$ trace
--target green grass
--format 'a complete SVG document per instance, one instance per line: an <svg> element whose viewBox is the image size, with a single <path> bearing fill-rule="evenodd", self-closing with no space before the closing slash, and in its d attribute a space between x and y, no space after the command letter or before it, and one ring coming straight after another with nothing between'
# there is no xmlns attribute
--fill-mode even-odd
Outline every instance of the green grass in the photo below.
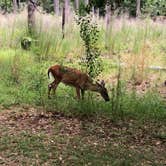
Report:
<svg viewBox="0 0 166 166"><path fill-rule="evenodd" d="M48 67L54 64L62 64L80 69L80 59L85 53L85 49L82 41L79 35L79 28L73 20L66 26L65 35L65 39L61 40L62 35L61 30L60 17L56 17L47 14L41 15L37 15L36 26L36 34L33 38L31 50L25 51L20 48L20 44L21 38L27 36L26 21L26 14L23 12L16 16L12 14L8 17L0 16L3 24L0 24L0 32L2 36L0 39L1 46L0 53L0 104L6 107L16 104L27 104L35 106L41 106L47 110L65 112L66 114L86 116L97 115L104 115L119 119L129 116L144 119L148 118L159 119L164 119L166 115L165 108L165 102L155 88L144 94L139 95L135 92L128 91L127 86L127 81L134 78L134 81L147 80L155 85L162 84L165 78L165 72L150 72L147 66L154 65L164 66L166 64L165 57L166 29L164 24L153 23L149 20L128 20L123 18L119 19L113 19L110 25L110 30L105 39L104 19L97 20L99 27L100 33L98 46L100 47L104 70L98 78L106 80L107 87L111 98L110 102L106 103L94 93L86 93L86 100L78 102L75 98L75 89L62 85L58 87L56 96L49 100L47 98L47 84L48 86L47 71ZM117 80L119 60L122 65L121 74L122 90L122 94L117 99L111 90L115 85ZM113 108L116 104L119 105L115 111ZM156 79L151 80L152 76Z"/></svg>
<svg viewBox="0 0 166 166"><path fill-rule="evenodd" d="M137 95L135 91L132 95L132 93L126 91L126 84L122 85L122 96L120 96L120 100L121 110L113 110L111 105L115 105L117 101L115 97L112 101L113 95L111 89L113 85L109 81L107 84L111 101L106 104L101 97L94 93L86 93L86 97L84 101L77 101L75 98L75 89L71 87L60 84L57 90L56 96L52 96L52 100L48 100L47 95L47 86L49 82L47 78L47 70L50 65L55 63L49 60L42 60L36 59L37 55L32 52L33 50L28 51L24 51L20 49L12 50L14 49L1 49L0 54L0 68L1 72L0 77L0 90L1 94L0 99L0 104L6 108L16 104L28 104L34 106L41 106L47 110L52 111L59 111L73 116L99 116L101 115L108 116L113 119L119 119L123 118L127 116L138 119L155 119L162 120L166 117L165 106L164 102L157 92L153 90L149 92L144 95ZM116 74L118 66L114 60L107 59L103 59L104 70L101 77L105 78L110 77L110 73ZM64 62L67 66L75 66L79 68L77 63L73 64ZM63 62L63 57L61 59Z"/></svg>

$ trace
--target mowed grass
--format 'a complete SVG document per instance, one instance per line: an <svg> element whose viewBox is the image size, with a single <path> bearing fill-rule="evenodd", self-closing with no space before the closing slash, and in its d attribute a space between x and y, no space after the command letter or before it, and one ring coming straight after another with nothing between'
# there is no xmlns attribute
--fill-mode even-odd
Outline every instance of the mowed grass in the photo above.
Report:
<svg viewBox="0 0 166 166"><path fill-rule="evenodd" d="M0 139L0 161L1 165L47 165L114 165L164 165L166 161L165 160L166 155L165 151L166 145L165 143L166 133L165 123L149 121L139 122L133 119L129 119L125 121L119 121L115 123L108 118L79 118L68 116L62 114L49 112L45 113L41 108L35 109L37 108L23 107L12 107L11 110L3 110L0 114L0 130L1 134Z"/></svg>

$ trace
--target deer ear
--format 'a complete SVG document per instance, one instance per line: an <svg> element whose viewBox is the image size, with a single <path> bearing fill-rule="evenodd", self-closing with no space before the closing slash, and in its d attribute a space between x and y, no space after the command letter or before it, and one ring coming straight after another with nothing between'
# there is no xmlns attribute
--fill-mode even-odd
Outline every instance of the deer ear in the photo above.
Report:
<svg viewBox="0 0 166 166"><path fill-rule="evenodd" d="M102 87L105 87L105 83L103 79L101 82Z"/></svg>
<svg viewBox="0 0 166 166"><path fill-rule="evenodd" d="M102 85L98 82L96 80L96 84L100 87L102 87Z"/></svg>
<svg viewBox="0 0 166 166"><path fill-rule="evenodd" d="M100 83L96 81L96 83L99 87L100 85Z"/></svg>

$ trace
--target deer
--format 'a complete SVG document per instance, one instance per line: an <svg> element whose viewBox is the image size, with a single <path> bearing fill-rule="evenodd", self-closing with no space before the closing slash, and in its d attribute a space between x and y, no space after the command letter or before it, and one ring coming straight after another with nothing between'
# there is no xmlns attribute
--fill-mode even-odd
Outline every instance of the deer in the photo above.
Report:
<svg viewBox="0 0 166 166"><path fill-rule="evenodd" d="M48 70L48 78L50 79L51 75L53 77L54 81L48 85L48 96L49 100L51 98L50 95L52 89L54 94L60 82L61 83L62 83L69 86L75 87L77 96L77 99L80 100L80 98L84 99L84 95L86 90L92 91L94 92L98 92L106 102L110 100L109 97L107 89L106 89L104 80L103 80L99 83L100 82L93 83L93 79L86 73L84 73L77 69L64 66L60 65L53 65L55 66L51 66ZM81 96L80 94L81 91Z"/></svg>

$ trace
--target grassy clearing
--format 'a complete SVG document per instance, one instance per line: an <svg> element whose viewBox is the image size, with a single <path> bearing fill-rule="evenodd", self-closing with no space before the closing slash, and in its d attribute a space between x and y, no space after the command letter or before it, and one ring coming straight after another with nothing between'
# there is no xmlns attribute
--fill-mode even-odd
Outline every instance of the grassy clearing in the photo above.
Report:
<svg viewBox="0 0 166 166"><path fill-rule="evenodd" d="M117 19L113 19L107 37L105 34L104 19L98 20L100 32L99 45L102 56L104 69L99 78L106 81L109 92L111 98L111 102L105 104L99 96L91 93L86 95L85 101L79 102L74 98L75 94L73 88L60 85L57 91L57 95L50 100L47 99L47 68L52 65L57 63L81 69L80 64L80 59L85 53L83 43L80 38L78 26L74 22L72 17L70 17L70 22L66 25L65 39L61 41L61 21L59 17L48 15L42 15L37 13L36 18L36 24L37 30L30 50L25 51L20 48L20 40L27 35L26 24L26 13L24 12L16 15L10 14L7 17L1 16L2 20L0 27L1 38L0 39L1 46L0 53L0 90L1 94L0 99L0 103L5 107L15 104L27 104L41 106L48 110L58 110L70 114L77 114L89 116L95 114L103 114L115 118L122 117L126 115L145 119L145 117L163 119L165 118L165 103L158 92L160 87L165 94L165 87L162 87L165 79L165 71L150 71L149 66L166 66L165 55L166 32L165 24L159 23L154 23L149 20L128 20L124 18ZM116 86L119 67L121 68L120 87L121 94L119 99L116 99ZM118 103L121 104L120 111L112 108ZM113 93L113 87L115 90Z"/></svg>

